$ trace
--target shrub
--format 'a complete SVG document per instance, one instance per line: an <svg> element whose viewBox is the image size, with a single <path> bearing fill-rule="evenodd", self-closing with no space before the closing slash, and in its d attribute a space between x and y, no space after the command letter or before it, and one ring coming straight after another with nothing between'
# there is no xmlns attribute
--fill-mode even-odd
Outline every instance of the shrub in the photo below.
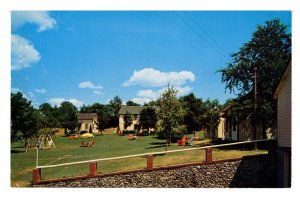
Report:
<svg viewBox="0 0 300 197"><path fill-rule="evenodd" d="M135 130L124 130L121 132L125 135L126 134L136 134L137 131Z"/></svg>
<svg viewBox="0 0 300 197"><path fill-rule="evenodd" d="M85 130L83 130L79 132L81 133L79 134L84 134L89 132Z"/></svg>
<svg viewBox="0 0 300 197"><path fill-rule="evenodd" d="M148 130L144 130L140 131L137 135L142 136L148 136L149 135Z"/></svg>

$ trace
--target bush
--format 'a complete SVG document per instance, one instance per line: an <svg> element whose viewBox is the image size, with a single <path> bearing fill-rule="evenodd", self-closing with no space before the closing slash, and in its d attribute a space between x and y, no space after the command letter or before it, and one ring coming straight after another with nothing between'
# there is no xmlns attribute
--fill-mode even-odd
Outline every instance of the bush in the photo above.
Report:
<svg viewBox="0 0 300 197"><path fill-rule="evenodd" d="M79 134L84 134L89 132L85 130L83 130L79 132L81 133Z"/></svg>
<svg viewBox="0 0 300 197"><path fill-rule="evenodd" d="M149 134L148 130L142 130L141 133L140 131L138 135L141 136L148 136Z"/></svg>
<svg viewBox="0 0 300 197"><path fill-rule="evenodd" d="M135 130L122 130L122 132L124 135L129 134L136 134L137 131Z"/></svg>

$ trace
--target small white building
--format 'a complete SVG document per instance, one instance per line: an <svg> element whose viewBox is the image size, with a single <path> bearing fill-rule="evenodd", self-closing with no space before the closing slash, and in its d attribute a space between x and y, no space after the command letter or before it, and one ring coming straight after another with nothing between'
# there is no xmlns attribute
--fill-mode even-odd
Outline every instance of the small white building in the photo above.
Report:
<svg viewBox="0 0 300 197"><path fill-rule="evenodd" d="M97 113L78 113L77 116L78 123L78 127L77 127L79 132L82 131L86 131L90 133L97 133L99 132L98 123L98 117Z"/></svg>
<svg viewBox="0 0 300 197"><path fill-rule="evenodd" d="M119 116L119 127L121 131L124 130L140 130L141 128L140 121L139 123L140 115L141 111L145 108L149 107L153 107L153 106L121 106L121 107L118 114ZM127 112L129 112L131 114L133 121L131 125L126 128L124 128L124 117L126 113ZM158 108L156 107L154 107L154 108Z"/></svg>

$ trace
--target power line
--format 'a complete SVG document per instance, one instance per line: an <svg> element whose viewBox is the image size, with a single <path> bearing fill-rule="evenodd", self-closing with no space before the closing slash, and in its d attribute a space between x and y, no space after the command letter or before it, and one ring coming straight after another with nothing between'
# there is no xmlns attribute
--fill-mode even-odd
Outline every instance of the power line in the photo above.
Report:
<svg viewBox="0 0 300 197"><path fill-rule="evenodd" d="M191 26L183 17L176 12L175 13L176 15L188 28L193 32L202 40L208 45L215 49L219 55L220 55L226 58L227 60L228 58L225 53L218 48L214 47L208 40Z"/></svg>
<svg viewBox="0 0 300 197"><path fill-rule="evenodd" d="M226 53L227 51L211 36L210 35L210 34L206 32L204 28L193 18L187 13L184 12L184 14L194 22L200 29L204 34L206 34L207 37L218 47L222 50L222 54L224 50Z"/></svg>

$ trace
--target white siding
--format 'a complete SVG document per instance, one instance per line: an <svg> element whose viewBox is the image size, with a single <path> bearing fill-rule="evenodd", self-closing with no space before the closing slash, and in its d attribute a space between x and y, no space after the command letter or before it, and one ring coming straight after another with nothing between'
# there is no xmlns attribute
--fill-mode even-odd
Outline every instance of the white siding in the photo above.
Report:
<svg viewBox="0 0 300 197"><path fill-rule="evenodd" d="M278 146L283 147L291 147L291 74L290 72L286 79L284 79L283 83L278 95Z"/></svg>
<svg viewBox="0 0 300 197"><path fill-rule="evenodd" d="M225 139L225 118L221 117L220 120L220 122L218 126L217 138Z"/></svg>

